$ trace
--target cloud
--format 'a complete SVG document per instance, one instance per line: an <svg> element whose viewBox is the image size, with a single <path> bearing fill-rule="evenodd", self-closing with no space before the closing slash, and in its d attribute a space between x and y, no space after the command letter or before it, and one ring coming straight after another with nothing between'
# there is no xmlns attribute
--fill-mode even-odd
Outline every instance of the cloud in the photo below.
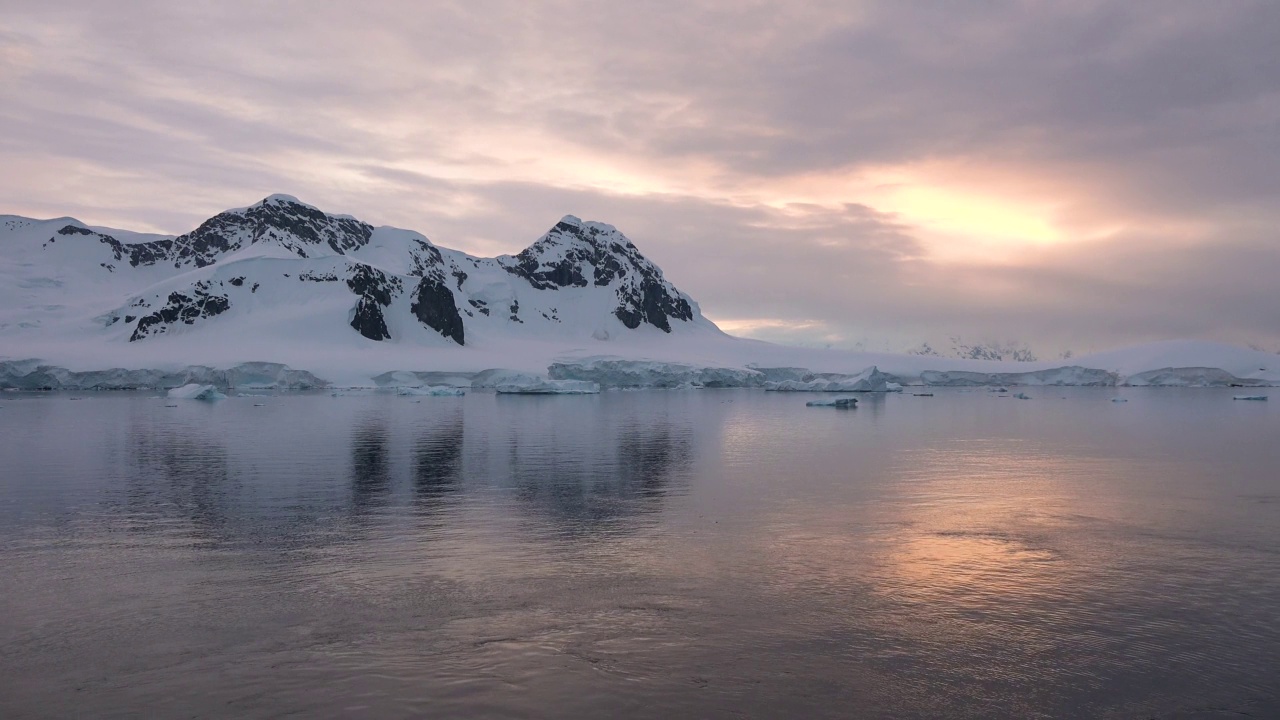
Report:
<svg viewBox="0 0 1280 720"><path fill-rule="evenodd" d="M92 223L182 233L216 211L286 191L329 210L420 230L442 243L485 254L517 251L565 212L612 222L626 232L714 317L753 322L749 331L798 342L906 345L956 334L1022 339L1051 353L1179 335L1280 345L1269 278L1275 277L1280 178L1280 6L1261 0L1209 5L1193 1L949 2L673 3L368 2L67 3L10 2L0 40L0 190L8 213L78 216Z"/></svg>

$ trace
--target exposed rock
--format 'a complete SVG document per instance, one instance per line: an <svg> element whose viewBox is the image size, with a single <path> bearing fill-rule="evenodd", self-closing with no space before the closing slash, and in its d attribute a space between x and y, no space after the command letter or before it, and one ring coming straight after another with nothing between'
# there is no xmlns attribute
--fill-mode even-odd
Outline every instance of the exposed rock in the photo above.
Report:
<svg viewBox="0 0 1280 720"><path fill-rule="evenodd" d="M464 325L456 304L453 292L437 277L429 275L421 280L414 291L414 298L411 308L412 313L422 324L435 330L445 337L451 339L459 345L464 345Z"/></svg>
<svg viewBox="0 0 1280 720"><path fill-rule="evenodd" d="M364 264L352 265L352 270L346 281L349 288L359 298L353 311L350 325L366 338L377 341L391 338L382 310L391 304L392 300L402 292L402 285L399 279Z"/></svg>
<svg viewBox="0 0 1280 720"><path fill-rule="evenodd" d="M174 292L170 293L163 307L139 319L134 331L129 338L131 343L155 334L162 334L168 331L170 327L179 322L189 325L194 324L196 320L210 318L230 310L230 302L228 296L210 293L210 283L202 281L192 285L189 294Z"/></svg>
<svg viewBox="0 0 1280 720"><path fill-rule="evenodd" d="M525 279L536 289L545 290L593 285L603 287L616 284L617 305L612 312L628 329L635 329L646 323L670 333L672 320L693 320L693 306L676 288L664 279L661 270L641 254L635 246L613 227L598 223L585 223L568 215L541 239L515 257L498 258L507 271Z"/></svg>

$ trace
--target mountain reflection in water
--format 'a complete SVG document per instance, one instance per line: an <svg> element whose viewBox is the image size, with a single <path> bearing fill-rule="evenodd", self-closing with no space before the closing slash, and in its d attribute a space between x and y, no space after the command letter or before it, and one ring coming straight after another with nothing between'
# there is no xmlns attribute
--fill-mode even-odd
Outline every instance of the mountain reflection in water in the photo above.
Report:
<svg viewBox="0 0 1280 720"><path fill-rule="evenodd" d="M401 397L388 394L298 394L167 406L164 399L106 392L72 404L59 395L8 397L0 421L0 539L0 713L5 717L53 716L338 717L468 716L771 717L1162 717L1279 715L1280 619L1280 424L1267 403L1231 403L1229 391L1132 391L1128 404L1110 404L1114 390L1052 389L1021 403L979 392L939 391L933 398L869 395L851 412L804 408L804 397L746 391L622 392L580 397Z"/></svg>

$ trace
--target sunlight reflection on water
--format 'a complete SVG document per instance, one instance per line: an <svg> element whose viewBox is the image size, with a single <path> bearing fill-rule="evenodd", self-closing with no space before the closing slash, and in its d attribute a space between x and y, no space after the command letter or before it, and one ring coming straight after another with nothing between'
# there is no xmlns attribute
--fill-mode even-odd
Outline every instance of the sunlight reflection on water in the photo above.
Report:
<svg viewBox="0 0 1280 720"><path fill-rule="evenodd" d="M516 398L481 394L421 401L381 394L295 395L179 405L134 394L102 394L74 404L59 395L11 398L0 416L3 559L0 565L0 709L6 717L47 715L342 716L543 716L1182 717L1198 712L1273 712L1280 661L1280 482L1275 418L1265 403L1244 409L1216 391L1147 391L1115 406L1106 390L1052 389L1025 403L954 390L928 398L868 396L855 411L804 408L804 397L739 391L609 393L580 398Z"/></svg>

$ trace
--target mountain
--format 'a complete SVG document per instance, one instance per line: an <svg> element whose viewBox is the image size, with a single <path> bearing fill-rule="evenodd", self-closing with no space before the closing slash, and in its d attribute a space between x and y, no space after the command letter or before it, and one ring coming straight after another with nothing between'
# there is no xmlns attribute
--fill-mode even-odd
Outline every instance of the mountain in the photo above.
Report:
<svg viewBox="0 0 1280 720"><path fill-rule="evenodd" d="M348 216L329 214L289 196L275 194L252 206L221 212L182 236L160 236L89 226L70 218L42 220L0 215L0 388L161 387L189 382L303 387L436 381L484 384L508 371L557 374L567 381L591 381L607 386L759 386L768 381L830 384L876 368L901 382L933 385L1086 384L1257 386L1280 384L1280 366L1269 353L1194 341L1158 343L1061 361L1012 362L1008 355L971 351L963 359L788 347L725 335L620 232L611 226L566 216L519 254L484 259L437 246L418 232L369 224Z"/></svg>
<svg viewBox="0 0 1280 720"><path fill-rule="evenodd" d="M48 221L0 215L0 337L10 349L60 339L104 344L175 345L225 342L256 346L304 343L314 346L489 346L520 338L574 342L602 341L630 335L656 340L673 334L722 335L687 294L682 293L616 227L566 216L519 255L482 258L436 246L418 232L371 225L349 216L329 214L287 195L273 195L252 206L220 212L189 233L174 238L91 227L68 217Z"/></svg>

